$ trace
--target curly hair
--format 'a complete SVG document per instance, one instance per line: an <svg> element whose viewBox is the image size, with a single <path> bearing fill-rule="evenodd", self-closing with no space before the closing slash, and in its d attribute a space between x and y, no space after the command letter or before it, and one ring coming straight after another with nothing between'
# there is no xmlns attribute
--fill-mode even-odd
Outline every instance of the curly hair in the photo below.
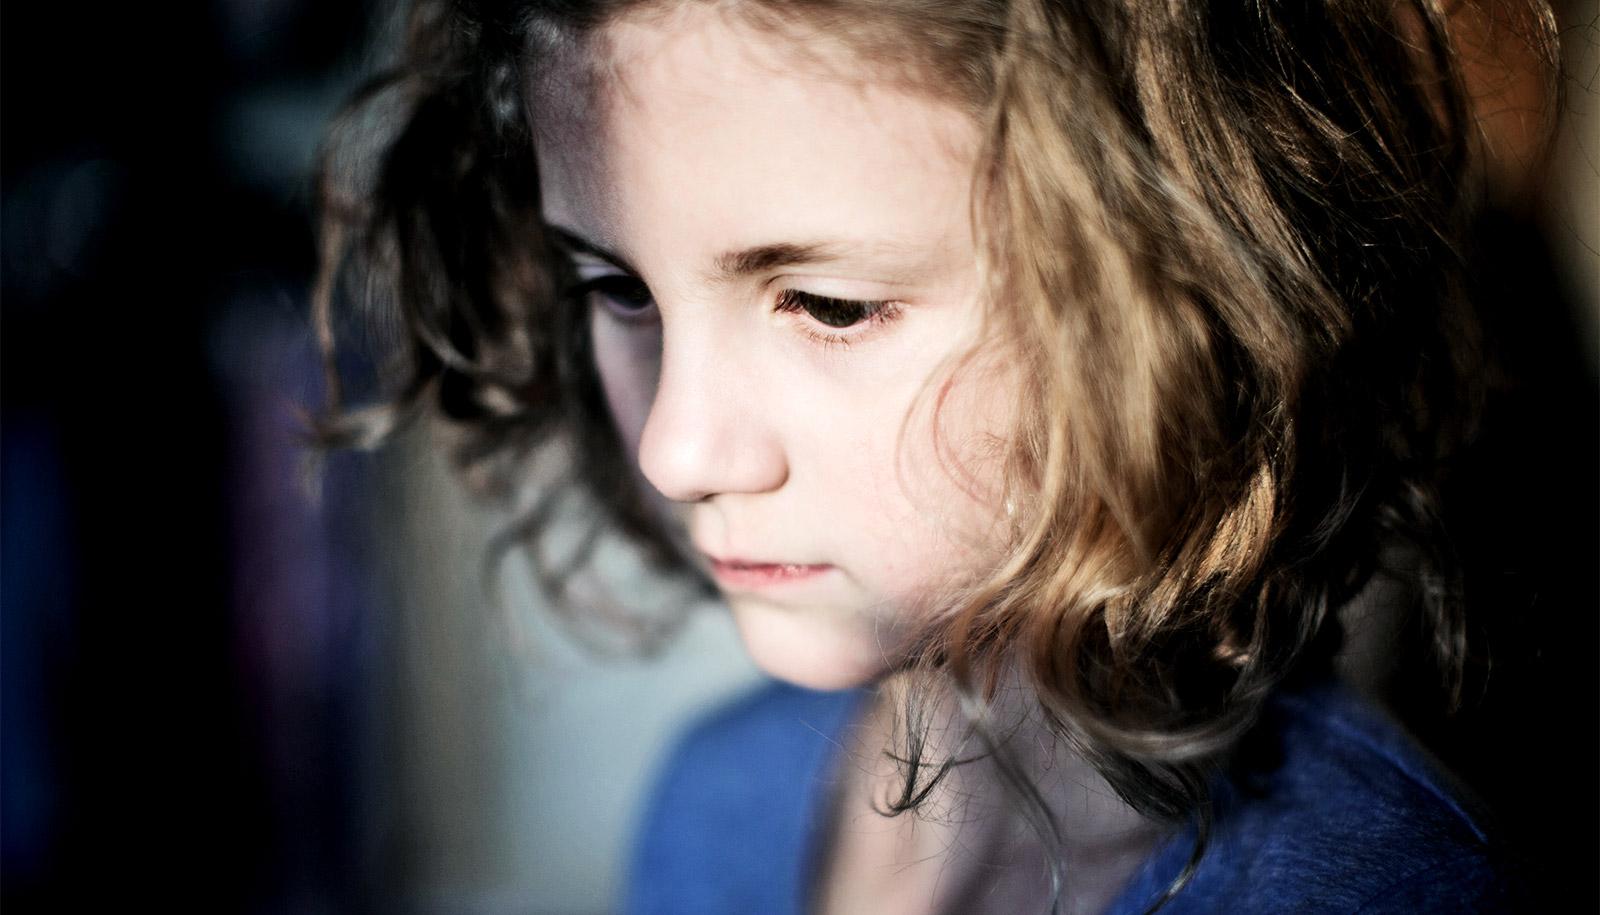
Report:
<svg viewBox="0 0 1600 915"><path fill-rule="evenodd" d="M957 593L922 632L916 664L970 697L989 697L1011 665L1023 670L1050 720L1139 812L1174 819L1205 815L1207 777L1253 724L1266 697L1288 679L1326 665L1341 639L1335 612L1370 579L1383 545L1404 541L1418 553L1421 602L1447 702L1460 698L1470 650L1457 566L1439 521L1438 488L1453 452L1470 434L1480 393L1471 242L1484 194L1482 149L1447 11L1437 0L1298 4L1013 0L771 2L733 6L731 14L766 29L821 25L872 61L896 60L909 80L964 105L985 135L972 211L995 327L1013 338L1027 365L1023 415L1006 468L1007 496L1020 512L1003 566ZM545 500L529 508L507 539L536 546L561 492L583 492L601 511L594 524L628 534L664 573L695 578L637 488L595 377L582 309L562 296L570 270L542 223L533 125L540 82L556 55L598 55L592 36L642 2L418 0L399 62L350 103L325 151L321 176L324 253L315 311L329 367L330 402L317 428L322 444L373 446L425 409L456 430L458 466L476 491L504 500L520 492L540 454L555 454L570 488L545 471ZM352 410L340 400L333 331L336 299L366 306L365 322L400 322L392 397ZM910 729L906 789L894 810L914 808L929 792L915 728ZM1554 59L1553 23L1541 9L1527 30L1542 61ZM557 597L575 568L540 564Z"/></svg>

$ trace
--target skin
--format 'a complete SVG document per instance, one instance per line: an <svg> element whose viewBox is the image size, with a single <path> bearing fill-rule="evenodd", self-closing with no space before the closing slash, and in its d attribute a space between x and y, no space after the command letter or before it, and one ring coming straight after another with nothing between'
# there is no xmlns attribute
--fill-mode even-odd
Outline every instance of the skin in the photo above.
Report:
<svg viewBox="0 0 1600 915"><path fill-rule="evenodd" d="M606 25L584 62L557 60L535 96L539 165L547 222L612 256L577 255L580 279L637 275L650 297L590 294L595 361L618 429L643 478L680 524L694 561L716 577L716 559L827 567L777 584L717 579L747 649L775 677L818 689L867 684L904 662L910 638L951 588L995 563L1000 541L1000 463L1019 388L1004 347L987 341L969 204L979 130L958 108L888 79L876 79L835 44L756 30L717 6L694 6ZM831 259L766 266L738 277L716 275L726 253L779 244L822 247ZM858 302L886 302L879 319L833 327L814 309L777 309L785 289ZM833 322L865 316L872 309L850 306L832 311Z"/></svg>

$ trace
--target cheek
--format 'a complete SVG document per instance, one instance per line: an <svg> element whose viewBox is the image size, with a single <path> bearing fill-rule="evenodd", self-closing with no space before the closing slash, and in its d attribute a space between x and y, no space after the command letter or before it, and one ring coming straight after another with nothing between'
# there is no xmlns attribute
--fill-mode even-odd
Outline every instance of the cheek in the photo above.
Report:
<svg viewBox="0 0 1600 915"><path fill-rule="evenodd" d="M631 466L637 466L640 438L656 393L661 361L661 339L658 325L638 326L622 324L597 307L591 310L590 330L596 368L612 418L627 450Z"/></svg>
<svg viewBox="0 0 1600 915"><path fill-rule="evenodd" d="M1016 414L1018 387L1010 361L994 358L974 361L930 381L926 388L889 406L864 424L863 447L855 451L856 470L849 493L839 493L842 515L857 518L864 574L870 576L870 589L882 595L897 613L913 613L953 587L982 572L997 559L1006 537L1003 474Z"/></svg>

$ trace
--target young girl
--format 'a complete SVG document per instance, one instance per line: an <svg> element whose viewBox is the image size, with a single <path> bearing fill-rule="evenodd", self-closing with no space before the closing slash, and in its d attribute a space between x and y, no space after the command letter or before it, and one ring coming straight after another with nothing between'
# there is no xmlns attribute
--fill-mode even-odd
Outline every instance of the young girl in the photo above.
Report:
<svg viewBox="0 0 1600 915"><path fill-rule="evenodd" d="M634 912L1461 911L1512 907L1517 885L1467 797L1400 729L1335 677L1335 659L1371 672L1353 686L1371 693L1404 656L1387 644L1415 603L1445 701L1459 695L1469 651L1455 570L1437 522L1439 469L1470 428L1477 370L1468 247L1490 158L1464 88L1458 29L1434 3L880 2L462 2L417 5L400 67L362 96L324 169L327 244L318 304L335 400L322 428L327 442L372 444L424 407L451 421L468 481L510 501L563 463L609 525L636 540L661 569L717 589L755 661L781 682L694 728L665 770L639 840L628 904ZM365 289L375 322L404 328L399 395L383 406L344 410L333 365L332 299ZM549 512L539 503L519 530L534 540ZM1521 17L1547 41L1544 14Z"/></svg>

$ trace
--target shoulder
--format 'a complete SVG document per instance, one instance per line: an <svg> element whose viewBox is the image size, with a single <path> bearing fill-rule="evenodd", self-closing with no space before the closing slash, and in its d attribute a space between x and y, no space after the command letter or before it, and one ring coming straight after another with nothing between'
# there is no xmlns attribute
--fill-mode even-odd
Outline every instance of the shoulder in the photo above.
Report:
<svg viewBox="0 0 1600 915"><path fill-rule="evenodd" d="M775 683L763 686L703 716L684 732L658 773L635 842L627 888L628 913L785 911L800 898L819 797L826 789L841 733L853 717L862 694L855 692L823 693Z"/></svg>
<svg viewBox="0 0 1600 915"><path fill-rule="evenodd" d="M1239 764L1218 784L1212 840L1191 882L1168 907L1172 912L1496 912L1515 908L1514 882L1481 811L1467 792L1390 718L1341 686L1324 685L1276 697L1242 750ZM1125 897L1125 902L1150 901L1181 870L1195 842L1192 829L1172 841L1150 860Z"/></svg>

